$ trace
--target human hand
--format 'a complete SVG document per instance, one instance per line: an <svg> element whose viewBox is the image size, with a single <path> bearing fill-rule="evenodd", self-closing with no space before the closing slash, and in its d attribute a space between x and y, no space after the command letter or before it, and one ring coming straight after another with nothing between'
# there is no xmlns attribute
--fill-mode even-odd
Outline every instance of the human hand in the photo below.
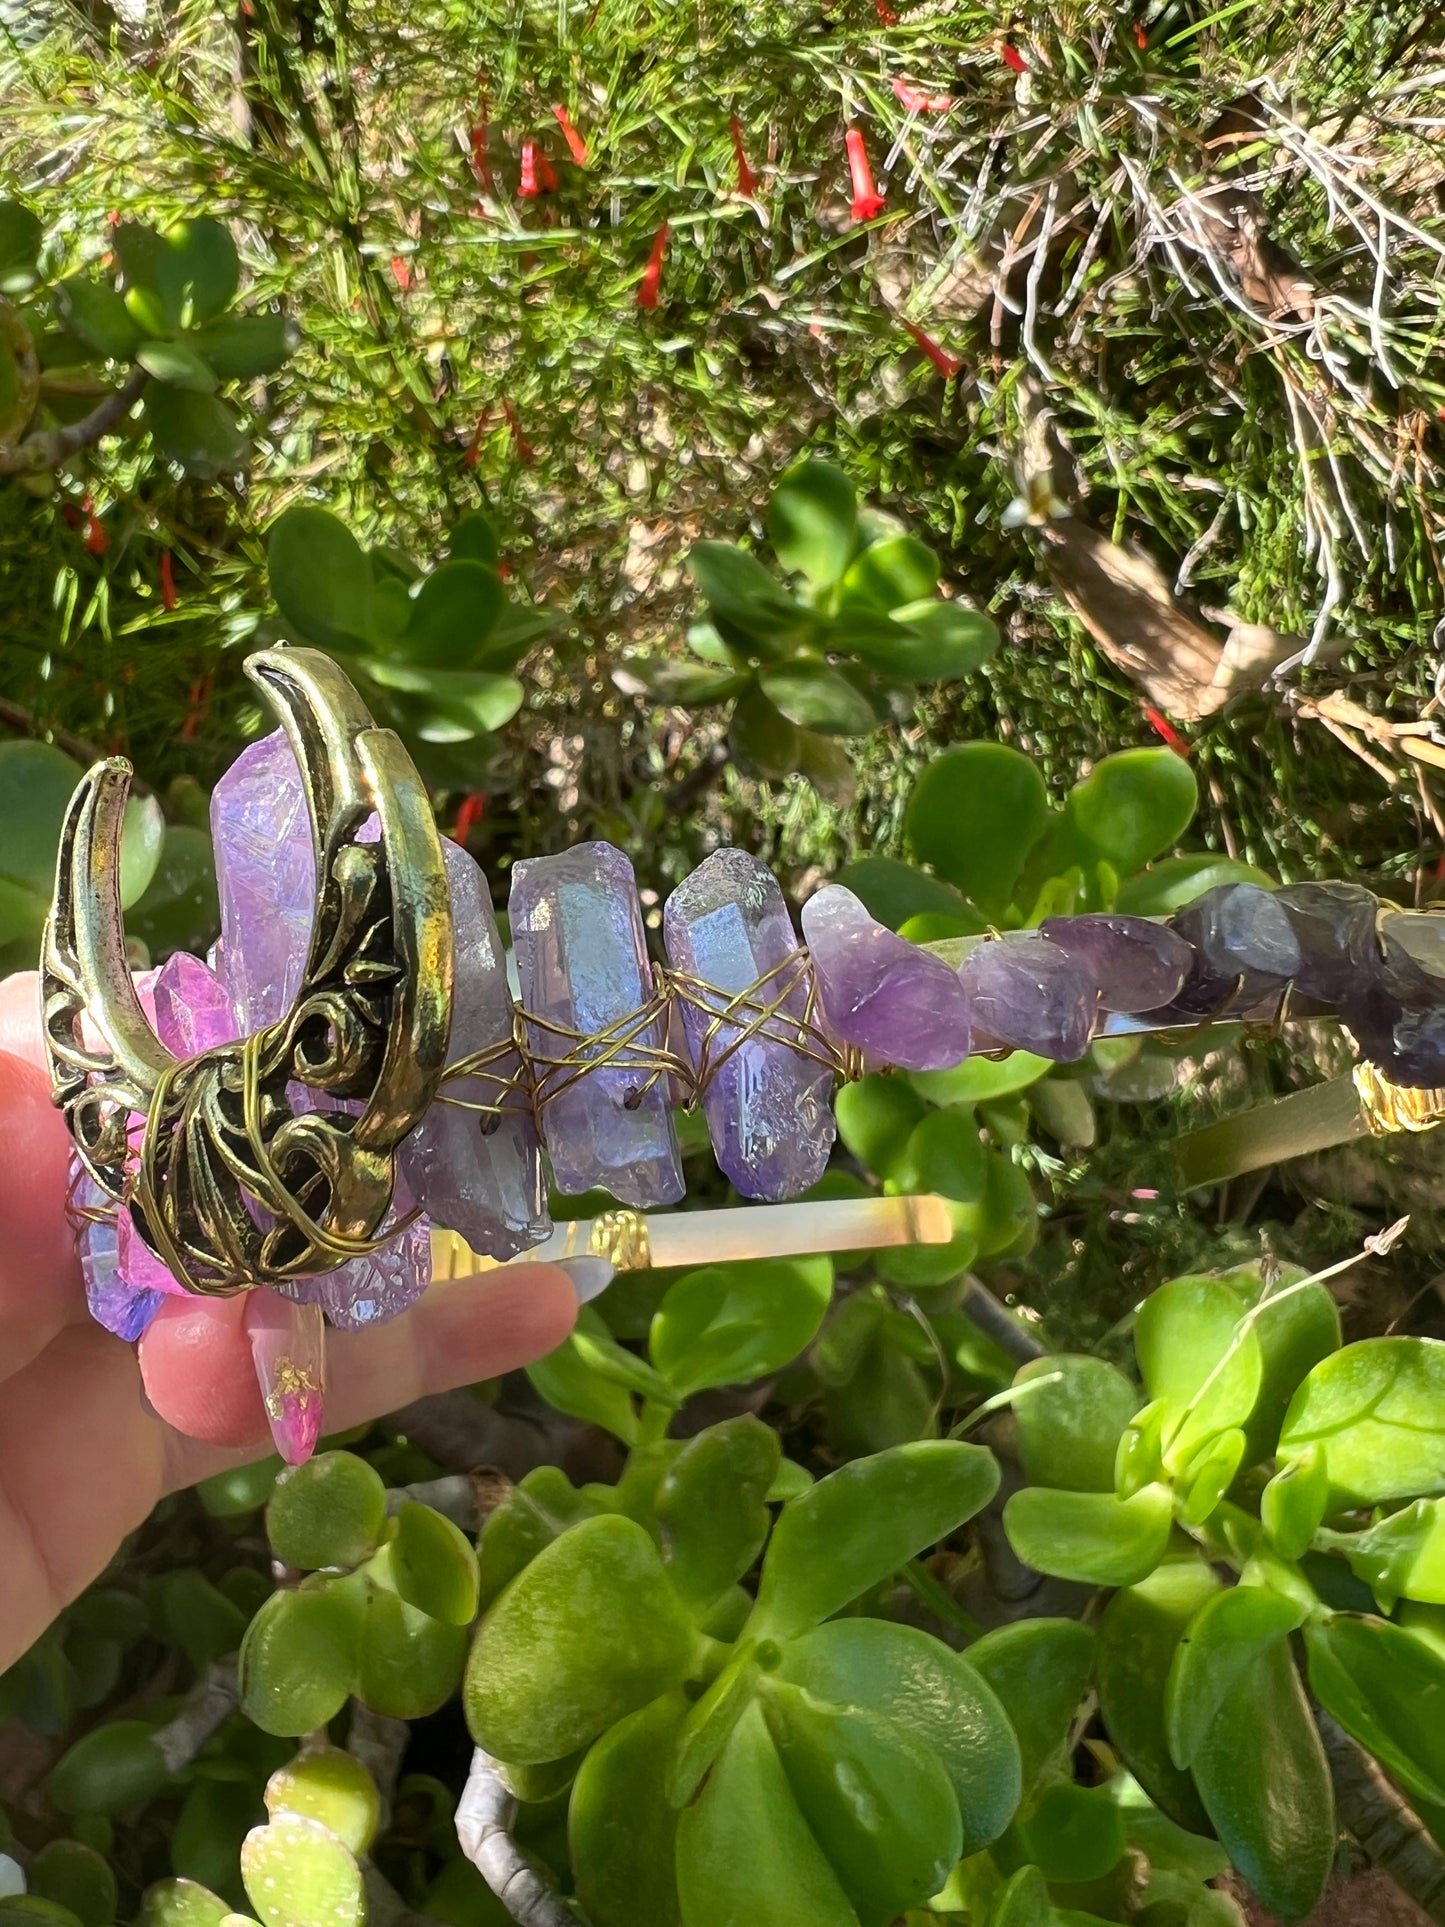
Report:
<svg viewBox="0 0 1445 1927"><path fill-rule="evenodd" d="M0 981L0 1512L0 1671L22 1654L56 1614L103 1570L122 1541L165 1494L272 1450L244 1323L245 1297L169 1299L136 1348L110 1335L90 1318L65 1208L70 1141L62 1117L51 1105L41 1040L37 977L31 972ZM531 1263L432 1287L414 1309L373 1332L328 1332L326 1427L340 1431L424 1396L506 1372L550 1351L568 1335L577 1314L577 1296L564 1270Z"/></svg>

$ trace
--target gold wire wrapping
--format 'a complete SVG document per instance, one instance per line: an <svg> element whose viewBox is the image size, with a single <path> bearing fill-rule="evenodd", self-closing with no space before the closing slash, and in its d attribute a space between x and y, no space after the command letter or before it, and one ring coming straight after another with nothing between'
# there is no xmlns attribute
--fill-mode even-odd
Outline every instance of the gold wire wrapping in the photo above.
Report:
<svg viewBox="0 0 1445 1927"><path fill-rule="evenodd" d="M1445 1090L1395 1085L1372 1064L1363 1060L1354 1067L1352 1078L1360 1100L1361 1112L1371 1136L1382 1136L1404 1131L1418 1133L1431 1129L1445 1119Z"/></svg>
<svg viewBox="0 0 1445 1927"><path fill-rule="evenodd" d="M645 1269L652 1264L647 1220L642 1213L631 1209L619 1208L603 1213L593 1221L588 1241L588 1254L608 1259L618 1271Z"/></svg>

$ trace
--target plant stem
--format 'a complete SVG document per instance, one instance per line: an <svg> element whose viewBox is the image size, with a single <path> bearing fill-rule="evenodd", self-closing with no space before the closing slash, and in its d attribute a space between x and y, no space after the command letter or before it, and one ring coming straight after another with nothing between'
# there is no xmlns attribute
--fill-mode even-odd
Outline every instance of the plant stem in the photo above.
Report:
<svg viewBox="0 0 1445 1927"><path fill-rule="evenodd" d="M1316 1711L1316 1719L1330 1765L1340 1820L1370 1859L1435 1922L1445 1923L1445 1857L1422 1821L1374 1761L1327 1713Z"/></svg>
<svg viewBox="0 0 1445 1927"><path fill-rule="evenodd" d="M496 1762L478 1747L454 1817L457 1835L463 1851L512 1918L524 1927L577 1927L577 1915L528 1861L509 1832L516 1814L516 1802L504 1784Z"/></svg>
<svg viewBox="0 0 1445 1927"><path fill-rule="evenodd" d="M145 370L136 368L119 390L114 391L82 420L68 426L37 431L9 450L0 449L0 474L31 474L56 469L73 454L96 443L128 416L147 385L150 378Z"/></svg>

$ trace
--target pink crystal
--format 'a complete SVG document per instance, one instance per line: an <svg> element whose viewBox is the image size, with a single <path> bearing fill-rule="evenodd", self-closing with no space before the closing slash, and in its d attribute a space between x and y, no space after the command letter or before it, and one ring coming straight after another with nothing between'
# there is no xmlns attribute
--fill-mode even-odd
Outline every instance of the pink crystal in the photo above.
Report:
<svg viewBox="0 0 1445 1927"><path fill-rule="evenodd" d="M823 1013L837 1037L898 1068L924 1072L955 1067L967 1057L969 1048L969 1005L958 974L944 962L876 922L859 899L842 885L827 885L802 905L801 919Z"/></svg>
<svg viewBox="0 0 1445 1927"><path fill-rule="evenodd" d="M681 1199L684 1187L663 1067L656 1076L644 1059L663 1044L663 1025L657 1020L639 1025L629 1044L580 1042L638 1014L652 999L652 981L632 865L623 853L604 842L581 844L557 855L525 860L514 866L510 904L512 930L524 1008L535 1017L529 1037L537 1059L580 1058L593 1069L557 1068L546 1075L542 1130L558 1190L577 1194L600 1185L624 1203L643 1208ZM625 1060L608 1066L609 1055Z"/></svg>
<svg viewBox="0 0 1445 1927"><path fill-rule="evenodd" d="M162 1043L179 1057L187 1058L234 1039L240 1035L227 987L215 970L190 954L176 951L159 971L154 993L155 1025Z"/></svg>
<svg viewBox="0 0 1445 1927"><path fill-rule="evenodd" d="M147 1246L136 1228L132 1214L128 1207L120 1206L117 1213L116 1236L116 1260L119 1276L129 1287L173 1295L186 1295L186 1288L176 1280L166 1265Z"/></svg>
<svg viewBox="0 0 1445 1927"><path fill-rule="evenodd" d="M248 1293L245 1324L270 1429L277 1451L288 1464L299 1465L311 1456L321 1432L325 1389L323 1316L319 1305L297 1303L263 1287Z"/></svg>
<svg viewBox="0 0 1445 1927"><path fill-rule="evenodd" d="M684 998L681 1021L694 1068L711 1065L701 1099L718 1165L743 1196L775 1201L800 1195L822 1176L836 1131L832 1110L833 1074L827 1063L787 1042L788 1019L801 1026L806 1010L806 979L788 960L798 958L799 946L779 887L769 869L744 851L728 848L715 852L670 894L664 909L664 941L672 967L709 987L704 1008ZM749 991L769 971L780 971L757 995L759 1004L781 1003L766 1029L752 1028L754 1014L743 1010L737 1023L718 1020L730 998Z"/></svg>

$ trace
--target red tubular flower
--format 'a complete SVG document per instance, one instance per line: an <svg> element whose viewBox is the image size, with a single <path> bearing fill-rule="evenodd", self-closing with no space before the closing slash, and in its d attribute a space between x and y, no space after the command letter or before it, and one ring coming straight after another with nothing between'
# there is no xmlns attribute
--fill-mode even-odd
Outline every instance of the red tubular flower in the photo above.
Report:
<svg viewBox="0 0 1445 1927"><path fill-rule="evenodd" d="M649 310L656 309L659 304L661 275L669 234L669 225L665 220L656 232L644 273L639 284L636 299L638 307Z"/></svg>
<svg viewBox="0 0 1445 1927"><path fill-rule="evenodd" d="M1002 49L1002 56L1005 62L1015 73L1022 74L1027 71L1027 64L1023 56L1011 42L1005 42Z"/></svg>
<svg viewBox="0 0 1445 1927"><path fill-rule="evenodd" d="M521 151L519 197L525 199L536 198L542 191L538 181L537 166L537 148L535 140L528 139L523 142Z"/></svg>
<svg viewBox="0 0 1445 1927"><path fill-rule="evenodd" d="M851 127L846 130L845 143L848 157L852 190L851 212L853 219L861 222L872 219L885 206L885 198L876 188L863 134L860 128Z"/></svg>
<svg viewBox="0 0 1445 1927"><path fill-rule="evenodd" d="M535 450L522 432L518 416L510 400L504 399L501 404L519 459L526 463L534 459Z"/></svg>
<svg viewBox="0 0 1445 1927"><path fill-rule="evenodd" d="M82 502L81 511L85 519L84 547L93 555L100 556L106 552L109 542L108 532L93 510L92 498L88 493Z"/></svg>
<svg viewBox="0 0 1445 1927"><path fill-rule="evenodd" d="M963 360L951 354L925 332L910 321L903 319L903 325L918 346L946 381L954 378L962 372L966 365Z"/></svg>
<svg viewBox="0 0 1445 1927"><path fill-rule="evenodd" d="M584 139L573 123L565 107L560 104L553 104L552 111L557 120L574 162L579 167L585 166L588 158L588 150Z"/></svg>
<svg viewBox="0 0 1445 1927"><path fill-rule="evenodd" d="M539 148L537 154L537 169L542 191L548 193L555 193L558 187L558 176L545 152Z"/></svg>
<svg viewBox="0 0 1445 1927"><path fill-rule="evenodd" d="M478 462L480 445L482 437L490 417L490 407L484 407L477 418L471 439L464 456L464 464L470 468L475 468Z"/></svg>
<svg viewBox="0 0 1445 1927"><path fill-rule="evenodd" d="M915 113L942 113L950 111L956 104L954 97L947 95L930 95L916 89L902 80L895 78L890 82L895 95L907 111Z"/></svg>
<svg viewBox="0 0 1445 1927"><path fill-rule="evenodd" d="M1143 715L1170 750L1182 757L1187 758L1189 754L1189 747L1187 742L1160 711L1151 705L1143 705Z"/></svg>
<svg viewBox="0 0 1445 1927"><path fill-rule="evenodd" d="M486 807L486 797L479 793L470 793L463 798L452 833L452 840L464 846L470 833L483 818Z"/></svg>
<svg viewBox="0 0 1445 1927"><path fill-rule="evenodd" d="M875 10L879 23L886 28L898 24L899 16L892 6L887 4L887 0L875 0Z"/></svg>
<svg viewBox="0 0 1445 1927"><path fill-rule="evenodd" d="M745 153L741 123L737 115L732 113L729 121L731 137L736 161L737 183L737 192L747 198L755 195L760 184L758 178L750 167Z"/></svg>
<svg viewBox="0 0 1445 1927"><path fill-rule="evenodd" d="M1147 51L1149 44L1149 38L1146 26L1141 22L1136 22L1134 30L1137 47L1142 51Z"/></svg>
<svg viewBox="0 0 1445 1927"><path fill-rule="evenodd" d="M172 558L169 549L161 552L159 567L159 584L163 608L167 613L175 611L177 603L173 574Z"/></svg>
<svg viewBox="0 0 1445 1927"><path fill-rule="evenodd" d="M397 285L401 292L408 292L413 284L413 273L409 262L401 255L391 257L390 268Z"/></svg>
<svg viewBox="0 0 1445 1927"><path fill-rule="evenodd" d="M182 741L195 742L211 696L213 683L213 676L208 672L194 683L189 692L187 710L179 733Z"/></svg>

